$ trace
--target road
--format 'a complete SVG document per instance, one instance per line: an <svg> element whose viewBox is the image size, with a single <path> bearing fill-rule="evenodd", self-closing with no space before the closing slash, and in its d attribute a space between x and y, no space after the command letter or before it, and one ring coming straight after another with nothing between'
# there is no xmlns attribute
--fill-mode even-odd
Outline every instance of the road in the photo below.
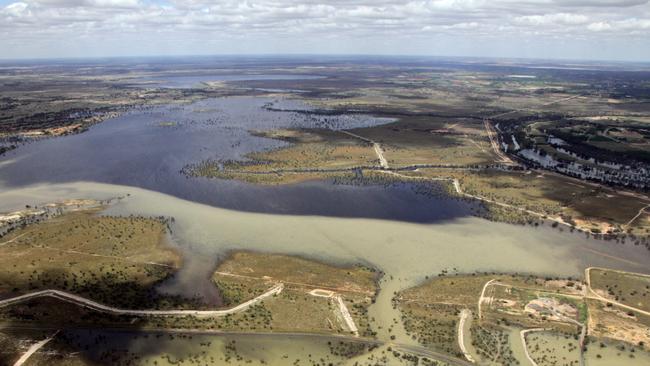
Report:
<svg viewBox="0 0 650 366"><path fill-rule="evenodd" d="M624 225L623 226L627 228L628 227L638 218L644 213L646 209L650 208L650 204L648 204L640 209L637 214Z"/></svg>
<svg viewBox="0 0 650 366"><path fill-rule="evenodd" d="M482 303L484 302L485 298L485 293L489 285L493 283L497 279L493 279L485 283L482 289L481 294L478 301L478 313L479 319L482 319Z"/></svg>
<svg viewBox="0 0 650 366"><path fill-rule="evenodd" d="M326 290L332 292L342 292L363 294L368 296L372 296L376 293L373 291L369 291L357 290L352 288L336 287L330 287L312 284L303 282L287 281L286 280L281 282L288 285L296 285L298 286L312 288L316 290ZM233 277L240 278L245 278L249 279L262 280L266 281L270 279L272 280L274 279L266 276L251 276L219 271L215 271L214 273L220 275Z"/></svg>
<svg viewBox="0 0 650 366"><path fill-rule="evenodd" d="M591 285L590 273L592 269L601 270L605 270L625 274L631 274L637 276L650 278L650 275L614 270L610 269L606 269L598 267L589 267L585 269L585 280L587 288L588 294L586 297L589 298L607 302L622 308L640 313L647 316L650 316L650 312L639 309L602 296L593 289Z"/></svg>
<svg viewBox="0 0 650 366"><path fill-rule="evenodd" d="M349 331L357 337L359 336L358 329L341 295L333 291L320 288L317 288L309 292L310 295L318 297L323 297L333 299L337 302L338 307L342 317L347 326Z"/></svg>
<svg viewBox="0 0 650 366"><path fill-rule="evenodd" d="M509 158L506 154L502 152L500 146L499 147L498 135L492 126L490 121L486 117L483 121L491 145L495 154L498 158L501 163L508 165L513 165L515 164L513 160Z"/></svg>
<svg viewBox="0 0 650 366"><path fill-rule="evenodd" d="M583 96L579 94L578 95L574 95L556 100L541 104L539 107L543 107L569 100L577 98ZM516 109L488 117L491 119L502 117L506 115L518 112L525 111L531 111L531 108L525 108L521 109Z"/></svg>
<svg viewBox="0 0 650 366"><path fill-rule="evenodd" d="M380 166L385 169L389 168L388 163L384 156L383 151L380 144L375 141L353 133L348 131L343 130L339 132L359 139L365 142L373 145L376 154L380 163Z"/></svg>
<svg viewBox="0 0 650 366"><path fill-rule="evenodd" d="M520 336L524 351L525 356L532 366L539 366L536 362L531 356L528 349L525 337L527 333L538 331L542 331L546 329L543 328L536 328L532 329L527 329L523 330L520 332Z"/></svg>
<svg viewBox="0 0 650 366"><path fill-rule="evenodd" d="M472 363L476 363L476 362L467 349L464 342L464 327L467 320L471 315L471 311L467 309L463 309L460 314L460 318L458 326L458 332L457 330L459 348L460 348L463 354L468 361Z"/></svg>
<svg viewBox="0 0 650 366"><path fill-rule="evenodd" d="M646 278L650 278L650 275L630 272L596 267L589 267L585 269L585 276L586 292L583 296L572 294L566 294L560 293L559 295L578 299L589 299L609 303L621 308L636 312L650 317L650 311L646 311L632 306L627 305L600 295L591 287L591 270L605 270L625 274L629 274ZM588 325L579 322L574 319L567 317L562 314L553 311L553 314L558 317L561 321L574 324L580 327L581 331L579 339L580 350L580 364L584 366L584 346L588 330ZM498 285L511 286L493 282L497 279L492 279L486 283L483 287L478 303L479 319L482 319L481 306L486 298L485 293L488 286L492 284ZM528 359L533 365L537 365L535 362L528 354L525 341L525 336L526 332L535 331L541 329L529 329L521 332L522 341ZM544 293L546 291L530 288L528 289ZM555 291L548 294L558 295ZM520 287L516 287L526 289L526 287Z"/></svg>
<svg viewBox="0 0 650 366"><path fill-rule="evenodd" d="M23 233L7 241L0 243L0 246L4 246L5 245L13 242L23 236L29 233L29 231L24 233Z"/></svg>
<svg viewBox="0 0 650 366"><path fill-rule="evenodd" d="M376 339L356 337L350 335L336 334L325 334L298 332L260 332L228 331L205 329L158 328L149 327L135 329L125 328L101 328L102 331L110 331L163 334L180 334L203 335L226 336L242 336L275 337L292 338L303 339L308 338L330 340L338 340L348 342L380 346L386 345L418 356L440 361L456 366L473 366L473 364L458 358L420 346L408 345L392 342L388 342ZM43 327L21 326L13 324L9 326L3 326L0 322L0 329L40 330L52 328ZM78 328L81 329L95 329L93 328Z"/></svg>
<svg viewBox="0 0 650 366"><path fill-rule="evenodd" d="M30 357L54 338L58 332L58 329L53 335L43 340L32 345L13 365L14 366L22 366Z"/></svg>
<svg viewBox="0 0 650 366"><path fill-rule="evenodd" d="M539 212L493 200L485 197L470 194L463 191L458 180L453 178L431 177L424 177L410 176L398 173L392 170L390 171L382 171L382 172L408 179L415 180L444 181L448 181L452 183L456 193L462 196L473 199L493 204L503 207L512 209L535 216L545 220L551 221L570 228L574 228L579 231L586 232L590 232L589 230L576 227L566 222L561 217L556 217L548 216L548 214Z"/></svg>
<svg viewBox="0 0 650 366"><path fill-rule="evenodd" d="M339 309L346 324L349 330L357 337L359 336L358 329L350 313L341 296L337 294L335 298L338 303Z"/></svg>
<svg viewBox="0 0 650 366"><path fill-rule="evenodd" d="M73 294L58 290L49 289L22 295L0 301L0 307L4 307L43 297L52 297L100 312L121 315L148 316L186 316L219 317L243 311L265 299L280 293L284 287L284 283L279 283L266 292L257 297L229 309L213 310L142 310L122 309L102 304L86 298Z"/></svg>

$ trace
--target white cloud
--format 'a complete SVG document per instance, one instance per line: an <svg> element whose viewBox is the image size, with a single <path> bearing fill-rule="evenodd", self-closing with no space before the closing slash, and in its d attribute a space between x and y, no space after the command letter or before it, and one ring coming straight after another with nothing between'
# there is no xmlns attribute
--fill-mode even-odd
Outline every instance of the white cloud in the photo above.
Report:
<svg viewBox="0 0 650 366"><path fill-rule="evenodd" d="M550 25L554 24L565 25L575 25L587 23L589 19L587 16L581 14L559 13L554 14L534 15L520 16L515 18L515 22L520 24L535 25Z"/></svg>
<svg viewBox="0 0 650 366"><path fill-rule="evenodd" d="M629 7L647 4L649 0L556 0L554 2L560 5L569 6L596 7Z"/></svg>
<svg viewBox="0 0 650 366"><path fill-rule="evenodd" d="M54 7L70 8L73 7L91 7L108 8L112 7L121 8L133 8L139 6L140 4L138 0L29 0L30 4Z"/></svg>
<svg viewBox="0 0 650 366"><path fill-rule="evenodd" d="M300 52L325 48L356 51L374 45L380 53L393 53L392 47L411 47L418 52L416 45L445 41L447 47L464 47L468 49L493 42L503 49L509 44L543 42L560 45L578 41L596 42L598 36L619 37L621 42L626 42L632 32L642 42L650 43L650 6L647 0L407 0L219 0L24 0L0 7L0 47L6 55L20 56L46 49L48 45L73 43L79 39L107 54L128 52L139 47L159 47L153 53L177 52L191 46L190 53L206 53L201 47L207 44L220 44L218 51L231 52L246 50L263 50L272 46L293 52ZM59 46L55 51L65 55L69 48ZM519 52L519 48L512 46L511 52ZM327 45L325 39L336 40Z"/></svg>
<svg viewBox="0 0 650 366"><path fill-rule="evenodd" d="M612 28L610 24L606 22L596 22L588 25L587 27L589 30L597 32L609 30Z"/></svg>
<svg viewBox="0 0 650 366"><path fill-rule="evenodd" d="M2 14L5 14L9 16L16 17L23 16L27 10L28 8L28 4L20 2L16 2L18 3L14 3L10 4L3 9L2 10Z"/></svg>

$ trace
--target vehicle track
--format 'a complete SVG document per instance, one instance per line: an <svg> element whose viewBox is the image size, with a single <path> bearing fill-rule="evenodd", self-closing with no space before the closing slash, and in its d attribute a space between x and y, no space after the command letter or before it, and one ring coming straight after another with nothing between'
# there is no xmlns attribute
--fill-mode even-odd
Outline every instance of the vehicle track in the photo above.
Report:
<svg viewBox="0 0 650 366"><path fill-rule="evenodd" d="M186 315L209 317L220 317L240 312L245 310L263 300L267 298L280 293L284 287L284 283L279 283L264 293L254 298L232 308L219 310L145 310L123 309L110 306L73 294L63 291L51 289L34 292L2 300L0 300L0 307L4 307L24 302L43 297L49 297L72 303L87 308L100 312L121 315L148 316L188 316Z"/></svg>

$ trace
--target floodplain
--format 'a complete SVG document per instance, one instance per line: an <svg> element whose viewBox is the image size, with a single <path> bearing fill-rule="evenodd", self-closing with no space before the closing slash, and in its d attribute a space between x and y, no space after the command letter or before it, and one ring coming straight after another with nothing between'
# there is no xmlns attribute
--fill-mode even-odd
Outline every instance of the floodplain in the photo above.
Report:
<svg viewBox="0 0 650 366"><path fill-rule="evenodd" d="M0 206L3 228L0 244L0 338L9 363L26 356L35 364L288 364L410 365L527 364L643 364L648 358L647 273L650 263L647 183L647 72L606 67L587 73L573 70L442 60L323 60L319 65L256 59L242 64L229 60L132 65L126 74L122 64L93 69L81 64L36 67L26 73L3 68L0 89L6 107L1 111ZM100 207L41 215L36 207L60 205L69 199L105 201ZM595 82L604 76L620 81L607 86Z"/></svg>

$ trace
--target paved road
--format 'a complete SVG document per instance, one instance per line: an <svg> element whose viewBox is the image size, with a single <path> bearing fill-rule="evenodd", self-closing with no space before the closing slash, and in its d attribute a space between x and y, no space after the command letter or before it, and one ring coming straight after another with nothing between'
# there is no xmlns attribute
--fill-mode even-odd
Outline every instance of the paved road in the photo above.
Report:
<svg viewBox="0 0 650 366"><path fill-rule="evenodd" d="M280 293L284 289L284 284L279 283L266 292L259 296L229 309L215 310L142 310L122 309L102 304L86 298L73 294L58 290L44 290L18 296L0 301L0 307L4 307L31 300L42 297L52 297L100 312L122 315L151 316L183 316L187 315L211 317L219 317L243 311L255 304L267 298Z"/></svg>

